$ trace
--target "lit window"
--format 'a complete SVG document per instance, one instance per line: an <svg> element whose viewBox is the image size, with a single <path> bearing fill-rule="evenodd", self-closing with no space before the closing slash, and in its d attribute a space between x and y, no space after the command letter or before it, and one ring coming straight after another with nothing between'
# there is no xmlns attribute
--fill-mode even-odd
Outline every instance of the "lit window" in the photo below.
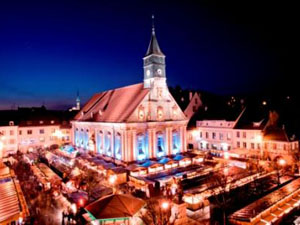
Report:
<svg viewBox="0 0 300 225"><path fill-rule="evenodd" d="M139 134L137 137L137 159L140 160L144 160L146 158L145 149L145 136L143 134Z"/></svg>
<svg viewBox="0 0 300 225"><path fill-rule="evenodd" d="M177 154L179 151L179 136L177 131L173 131L172 138L172 148L173 154Z"/></svg>
<svg viewBox="0 0 300 225"><path fill-rule="evenodd" d="M121 137L120 133L117 133L115 140L115 148L116 158L120 160L122 156L121 149Z"/></svg>
<svg viewBox="0 0 300 225"><path fill-rule="evenodd" d="M157 116L159 120L163 119L163 109L160 105L157 109Z"/></svg>
<svg viewBox="0 0 300 225"><path fill-rule="evenodd" d="M144 108L142 105L140 108L139 106L138 115L139 119L142 120L143 120L145 116Z"/></svg>
<svg viewBox="0 0 300 225"><path fill-rule="evenodd" d="M157 136L157 155L158 157L162 157L164 154L164 148L163 137L162 133L158 133Z"/></svg>

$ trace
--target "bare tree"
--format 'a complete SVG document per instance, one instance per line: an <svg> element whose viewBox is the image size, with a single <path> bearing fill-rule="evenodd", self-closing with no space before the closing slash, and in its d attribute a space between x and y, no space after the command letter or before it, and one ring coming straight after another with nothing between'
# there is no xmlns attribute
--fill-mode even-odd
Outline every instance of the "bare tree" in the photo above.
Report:
<svg viewBox="0 0 300 225"><path fill-rule="evenodd" d="M91 170L87 170L83 175L81 179L82 179L81 183L85 184L86 190L88 197L88 202L90 201L94 190L100 183L102 180L103 182L104 177L95 171Z"/></svg>
<svg viewBox="0 0 300 225"><path fill-rule="evenodd" d="M207 182L207 185L211 193L211 197L214 202L216 203L217 207L221 209L223 216L223 224L225 225L226 223L226 212L232 200L230 194L233 177L229 176L222 172L216 172L211 176L210 176Z"/></svg>
<svg viewBox="0 0 300 225"><path fill-rule="evenodd" d="M162 207L162 202L166 200L158 199L149 199L146 204L145 209L140 215L140 219L142 220L145 225L171 225L175 223L176 218L172 221L170 221L171 213L172 212L170 203L168 201L169 206L167 207Z"/></svg>

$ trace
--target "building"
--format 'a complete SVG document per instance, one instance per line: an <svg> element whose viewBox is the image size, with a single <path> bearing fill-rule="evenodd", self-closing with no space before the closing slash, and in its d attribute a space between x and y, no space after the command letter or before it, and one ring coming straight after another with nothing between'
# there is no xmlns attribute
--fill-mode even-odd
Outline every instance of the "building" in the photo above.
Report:
<svg viewBox="0 0 300 225"><path fill-rule="evenodd" d="M76 116L72 124L72 131L74 135L73 144L86 151L93 151L105 156L110 157L123 162L142 161L146 159L159 158L168 155L174 155L178 153L186 151L186 128L188 120L170 93L167 86L166 79L166 70L165 57L158 44L154 27L153 28L150 43L146 54L143 59L144 63L144 82L96 94L92 97Z"/></svg>
<svg viewBox="0 0 300 225"><path fill-rule="evenodd" d="M8 110L0 111L0 158L16 153L18 150L23 151L31 150L42 147L50 147L53 145L59 145L71 142L71 134L72 136L71 127L69 121L74 115L74 113L48 110L44 107L35 107L33 108L18 108L18 110Z"/></svg>
<svg viewBox="0 0 300 225"><path fill-rule="evenodd" d="M199 109L202 105L202 102L200 98L200 96L196 91L194 94L191 92L188 94L190 95L189 99L189 103L186 108L185 107L184 113L188 119L191 119L193 116Z"/></svg>
<svg viewBox="0 0 300 225"><path fill-rule="evenodd" d="M289 138L284 128L280 128L276 125L271 123L271 117L267 112L263 113L259 112L259 109L246 108L237 113L239 110L233 110L225 112L222 110L223 116L215 116L215 114L208 112L211 119L206 119L198 120L195 128L188 131L188 141L190 148L202 150L208 150L217 155L223 155L223 151L230 151L230 155L237 157L249 157L249 156L273 159L277 157L285 157L288 161L292 160L293 153L298 151L299 149L298 141L292 138Z"/></svg>

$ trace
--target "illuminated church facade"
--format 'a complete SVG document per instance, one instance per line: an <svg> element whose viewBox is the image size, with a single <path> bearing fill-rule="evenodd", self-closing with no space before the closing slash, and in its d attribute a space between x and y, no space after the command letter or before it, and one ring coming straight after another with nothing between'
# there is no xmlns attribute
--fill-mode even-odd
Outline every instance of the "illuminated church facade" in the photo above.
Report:
<svg viewBox="0 0 300 225"><path fill-rule="evenodd" d="M166 73L165 56L159 47L153 26L150 43L146 54L143 59L144 65L144 82L137 84L124 87L95 94L78 113L72 123L73 143L76 147L89 151L93 151L101 155L113 158L122 162L143 161L147 159L158 158L178 154L186 151L186 129L188 120L170 93L167 86L166 79Z"/></svg>

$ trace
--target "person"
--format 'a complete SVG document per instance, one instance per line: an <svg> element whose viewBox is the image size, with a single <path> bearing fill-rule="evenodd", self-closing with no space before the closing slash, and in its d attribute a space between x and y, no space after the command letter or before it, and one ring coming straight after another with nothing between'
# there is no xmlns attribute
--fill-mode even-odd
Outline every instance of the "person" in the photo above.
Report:
<svg viewBox="0 0 300 225"><path fill-rule="evenodd" d="M63 210L62 215L62 225L66 224L64 223L65 221L65 212Z"/></svg>

